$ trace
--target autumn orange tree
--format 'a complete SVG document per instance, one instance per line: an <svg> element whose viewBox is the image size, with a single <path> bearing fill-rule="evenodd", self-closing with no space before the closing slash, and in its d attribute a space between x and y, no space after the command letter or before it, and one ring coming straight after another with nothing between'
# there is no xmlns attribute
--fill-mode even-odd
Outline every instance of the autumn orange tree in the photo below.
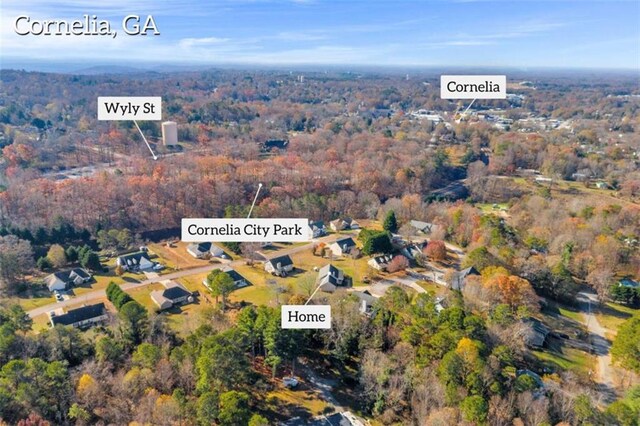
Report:
<svg viewBox="0 0 640 426"><path fill-rule="evenodd" d="M537 304L537 296L529 281L523 278L509 274L505 268L499 267L489 267L482 271L483 283L486 288L495 295L496 299L501 303L507 304L513 311L517 310L519 306L525 306L529 308L535 308Z"/></svg>

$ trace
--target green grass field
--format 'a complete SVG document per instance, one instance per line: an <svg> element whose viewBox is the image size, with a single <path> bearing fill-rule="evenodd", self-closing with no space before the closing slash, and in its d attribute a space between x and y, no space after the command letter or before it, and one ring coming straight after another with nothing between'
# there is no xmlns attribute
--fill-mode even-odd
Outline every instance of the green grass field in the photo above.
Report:
<svg viewBox="0 0 640 426"><path fill-rule="evenodd" d="M561 353L557 351L549 350L540 350L532 351L535 357L539 360L546 366L554 370L562 369L565 370L570 370L580 374L588 374L589 371L593 370L595 363L595 357L583 351L572 348L563 348Z"/></svg>
<svg viewBox="0 0 640 426"><path fill-rule="evenodd" d="M640 309L636 309L622 305L610 302L607 302L596 310L596 317L602 326L610 330L613 335L614 335L622 324L629 318L640 313Z"/></svg>
<svg viewBox="0 0 640 426"><path fill-rule="evenodd" d="M134 288L127 291L130 296L150 311L154 311L157 307L150 297L151 292L155 290L160 290L165 288L161 283L156 283L150 285L138 288Z"/></svg>

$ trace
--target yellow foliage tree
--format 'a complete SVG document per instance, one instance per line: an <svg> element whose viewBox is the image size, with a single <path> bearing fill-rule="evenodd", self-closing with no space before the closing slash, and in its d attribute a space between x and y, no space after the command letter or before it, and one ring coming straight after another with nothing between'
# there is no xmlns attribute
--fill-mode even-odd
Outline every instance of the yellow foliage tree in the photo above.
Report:
<svg viewBox="0 0 640 426"><path fill-rule="evenodd" d="M76 390L78 394L86 394L91 392L95 390L97 385L95 379L90 375L85 373L79 378Z"/></svg>

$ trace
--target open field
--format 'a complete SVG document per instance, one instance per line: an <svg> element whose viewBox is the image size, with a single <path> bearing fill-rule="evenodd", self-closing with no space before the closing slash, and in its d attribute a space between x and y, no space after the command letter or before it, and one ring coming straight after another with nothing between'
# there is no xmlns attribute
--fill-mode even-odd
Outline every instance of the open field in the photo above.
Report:
<svg viewBox="0 0 640 426"><path fill-rule="evenodd" d="M551 189L551 197L562 199L569 201L578 197L582 197L588 200L593 200L594 205L613 204L625 205L630 203L634 203L634 201L621 197L616 190L605 189L601 189L591 186L587 187L582 182L554 179ZM523 190L535 193L545 188L549 188L549 183L539 183L534 181L533 178L517 177L504 177L509 179Z"/></svg>

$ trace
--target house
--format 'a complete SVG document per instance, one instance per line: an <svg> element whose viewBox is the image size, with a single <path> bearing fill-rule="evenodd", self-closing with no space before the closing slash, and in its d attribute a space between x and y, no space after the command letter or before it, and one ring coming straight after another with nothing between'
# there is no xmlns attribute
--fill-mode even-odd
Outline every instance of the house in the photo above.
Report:
<svg viewBox="0 0 640 426"><path fill-rule="evenodd" d="M289 141L284 139L269 139L271 140L267 140L261 144L261 148L263 152L269 152L274 149L278 149L283 150L287 148L289 143Z"/></svg>
<svg viewBox="0 0 640 426"><path fill-rule="evenodd" d="M53 311L48 313L50 320L51 327L55 327L57 325L70 326L78 328L87 328L96 324L106 322L108 318L108 313L103 302L98 304L90 305L70 310L65 313L59 313L59 311Z"/></svg>
<svg viewBox="0 0 640 426"><path fill-rule="evenodd" d="M415 220L411 220L410 225L419 232L424 234L428 234L432 233L435 229L436 225L432 224L432 223Z"/></svg>
<svg viewBox="0 0 640 426"><path fill-rule="evenodd" d="M66 290L72 286L76 285L76 286L90 281L92 277L87 271L81 268L75 268L67 271L56 272L47 276L44 280L47 286L50 291L61 291Z"/></svg>
<svg viewBox="0 0 640 426"><path fill-rule="evenodd" d="M359 224L354 220L350 218L346 217L344 218L340 218L330 222L330 228L336 232L344 230L350 230L359 229Z"/></svg>
<svg viewBox="0 0 640 426"><path fill-rule="evenodd" d="M534 318L530 318L524 321L524 322L530 326L524 338L525 343L528 347L533 348L541 348L544 346L547 337L550 332L550 329L540 321Z"/></svg>
<svg viewBox="0 0 640 426"><path fill-rule="evenodd" d="M366 290L364 291L353 291L351 294L359 299L360 303L359 310L361 314L368 316L373 316L374 312L373 308L377 300L378 299Z"/></svg>
<svg viewBox="0 0 640 426"><path fill-rule="evenodd" d="M292 271L294 267L293 262L288 255L284 255L267 260L264 265L264 270L274 275L281 276L286 276L288 272Z"/></svg>
<svg viewBox="0 0 640 426"><path fill-rule="evenodd" d="M149 271L153 270L155 264L150 260L149 255L145 252L135 252L124 255L117 257L116 264L121 267L126 271L137 272Z"/></svg>
<svg viewBox="0 0 640 426"><path fill-rule="evenodd" d="M388 253L384 255L380 255L372 257L367 263L371 267L379 271L385 271L388 265L394 257Z"/></svg>
<svg viewBox="0 0 640 426"><path fill-rule="evenodd" d="M401 254L405 256L408 260L413 260L419 255L423 253L423 249L427 245L426 241L421 243L411 243L400 249Z"/></svg>
<svg viewBox="0 0 640 426"><path fill-rule="evenodd" d="M449 286L452 290L457 290L462 291L464 287L466 282L466 278L470 275L480 275L478 271L474 267L470 267L463 270L454 273L451 279Z"/></svg>
<svg viewBox="0 0 640 426"><path fill-rule="evenodd" d="M323 236L326 235L327 231L325 224L321 221L314 221L310 220L309 222L309 226L311 230L312 236L312 238L318 238Z"/></svg>
<svg viewBox="0 0 640 426"><path fill-rule="evenodd" d="M329 248L333 254L337 256L341 256L350 253L353 248L356 247L356 243L354 242L352 238L346 237L348 238L343 238L336 241L333 244L329 245Z"/></svg>
<svg viewBox="0 0 640 426"><path fill-rule="evenodd" d="M201 259L209 257L215 257L219 258L228 259L229 257L220 247L212 243L208 242L203 242L199 243L192 243L187 246L187 252L196 258Z"/></svg>
<svg viewBox="0 0 640 426"><path fill-rule="evenodd" d="M177 306L193 302L194 300L193 294L180 284L173 281L166 281L162 283L166 289L152 291L150 296L153 302L158 306L159 310L165 310L175 306Z"/></svg>
<svg viewBox="0 0 640 426"><path fill-rule="evenodd" d="M187 246L187 252L196 258L201 259L207 257L209 254L209 250L211 249L212 243L206 242L199 243L192 243Z"/></svg>
<svg viewBox="0 0 640 426"><path fill-rule="evenodd" d="M330 264L329 264L319 269L317 280L316 282L320 290L327 292L334 292L338 286L342 286L346 284L345 280L345 276L343 271Z"/></svg>
<svg viewBox="0 0 640 426"><path fill-rule="evenodd" d="M251 285L249 281L236 271L230 268L225 269L221 270L226 273L233 280L235 288L242 288ZM207 278L204 278L202 282L207 288L209 285Z"/></svg>

